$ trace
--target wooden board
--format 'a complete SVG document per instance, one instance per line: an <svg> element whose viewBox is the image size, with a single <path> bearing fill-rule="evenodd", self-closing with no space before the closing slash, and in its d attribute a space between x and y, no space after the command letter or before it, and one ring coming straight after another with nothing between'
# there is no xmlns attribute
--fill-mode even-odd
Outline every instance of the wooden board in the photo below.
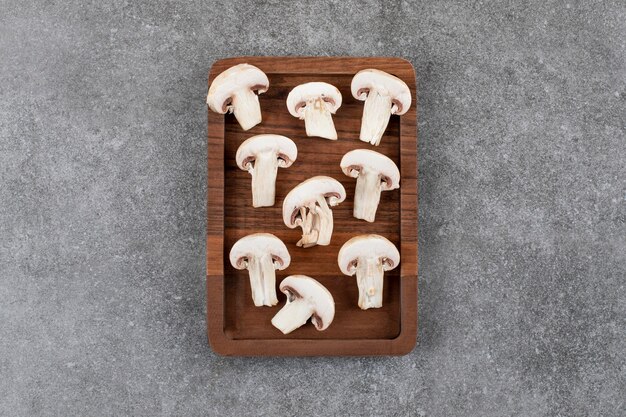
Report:
<svg viewBox="0 0 626 417"><path fill-rule="evenodd" d="M220 115L209 111L208 122L207 291L207 322L209 339L213 350L221 354L251 356L396 355L409 353L415 345L417 329L417 102L414 69L408 61L398 58L300 57L238 57L218 61L211 67L209 85L218 74L236 64L247 63L257 66L267 74L270 82L269 90L260 96L263 122L245 133L232 115ZM287 275L304 274L317 279L330 290L336 302L336 316L328 330L319 332L309 323L288 335L284 335L270 324L270 320L285 303L285 296L278 291L279 305L272 307L254 307L247 272L234 269L228 259L230 248L240 237L257 232L272 232L287 245L293 260L285 271L277 271L277 286ZM288 229L282 221L282 202L287 193L300 182L315 175L328 175L340 181L346 189L347 197L343 203L333 208L334 228L331 245L303 249L295 246L301 235L301 228ZM358 294L356 278L342 275L337 264L337 252L348 239L361 233L375 233L385 236L397 246L401 254L401 264L395 269L385 273L383 308L360 310L357 305ZM368 68L376 68L393 74L405 81L411 90L413 100L410 110L403 116L392 116L380 146L375 147L358 139L364 103L353 98L350 92L351 79L356 72ZM272 207L253 209L251 202L251 176L237 167L234 156L238 147L246 138L263 133L281 134L291 138L298 146L298 159L289 169L279 169L276 187L276 204ZM383 192L374 224L355 219L352 215L355 180L344 175L339 166L342 156L348 151L359 148L376 150L393 159L401 170L401 186L399 190ZM285 105L287 94L294 86L311 81L323 81L336 85L343 97L343 104L333 117L339 139L335 141L306 136L304 122L291 116Z"/></svg>

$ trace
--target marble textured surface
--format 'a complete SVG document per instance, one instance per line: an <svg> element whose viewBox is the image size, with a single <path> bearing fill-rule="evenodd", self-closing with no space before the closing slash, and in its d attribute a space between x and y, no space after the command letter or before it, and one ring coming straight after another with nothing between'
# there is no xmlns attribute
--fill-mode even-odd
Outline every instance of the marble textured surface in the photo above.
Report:
<svg viewBox="0 0 626 417"><path fill-rule="evenodd" d="M626 244L626 4L622 1L473 1L469 2L351 1L286 2L202 1L4 1L0 12L0 415L15 416L160 416L332 415L447 416L625 416ZM420 313L419 345L409 356L388 358L243 359L218 357L208 349L205 330L206 77L210 65L221 57L244 55L382 55L407 57L415 66L419 83Z"/></svg>

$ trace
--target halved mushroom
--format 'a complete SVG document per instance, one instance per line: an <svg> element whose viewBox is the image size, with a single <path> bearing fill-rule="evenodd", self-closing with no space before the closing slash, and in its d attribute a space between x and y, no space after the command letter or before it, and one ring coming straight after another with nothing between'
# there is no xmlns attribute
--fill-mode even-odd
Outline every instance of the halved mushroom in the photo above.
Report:
<svg viewBox="0 0 626 417"><path fill-rule="evenodd" d="M384 272L395 268L400 263L400 255L394 244L382 236L374 234L355 236L344 244L338 253L338 264L342 273L349 276L356 274L359 292L358 305L361 309L378 308L382 307L383 293L383 280Z"/></svg>
<svg viewBox="0 0 626 417"><path fill-rule="evenodd" d="M345 154L342 159L340 164L341 168L345 175L353 178L357 178L354 201L353 216L358 219L363 219L369 222L374 222L376 213L380 198L381 191L393 190L399 188L400 174L397 166L391 159L384 155L374 151L365 149L356 149Z"/></svg>
<svg viewBox="0 0 626 417"><path fill-rule="evenodd" d="M210 86L207 98L207 103L212 111L220 114L233 113L240 124L243 130L248 130L260 123L262 119L258 95L266 92L269 87L269 81L265 73L255 66L247 64L238 64L224 71L215 78Z"/></svg>
<svg viewBox="0 0 626 417"><path fill-rule="evenodd" d="M242 143L238 149L236 155L236 162L239 168L250 173L252 177L252 185L253 207L262 207L273 206L275 201L275 185L277 173L279 167L284 168L290 167L297 157L297 148L294 142L290 139L284 136L271 134L264 134L251 137Z"/></svg>
<svg viewBox="0 0 626 417"><path fill-rule="evenodd" d="M316 136L333 140L337 140L337 135L332 118L332 116L342 104L342 98L341 94L337 88L330 84L322 82L309 82L295 87L289 94L287 98L287 106L291 115L305 120L306 136Z"/></svg>
<svg viewBox="0 0 626 417"><path fill-rule="evenodd" d="M341 183L333 178L325 176L316 176L305 181L296 186L288 193L283 202L283 218L285 225L292 229L298 226L302 227L302 238L297 242L297 246L308 247L316 245L329 245L333 229L333 217L331 207L343 202L346 196L345 190Z"/></svg>
<svg viewBox="0 0 626 417"><path fill-rule="evenodd" d="M280 285L280 291L287 295L287 300L286 305L272 318L271 323L285 335L305 324L310 318L312 323L318 331L326 330L333 320L335 312L335 307L334 300L331 294L324 286L314 279L304 275L292 275L284 279Z"/></svg>
<svg viewBox="0 0 626 417"><path fill-rule="evenodd" d="M229 257L233 267L237 269L248 269L254 306L273 306L278 303L275 285L275 269L282 270L288 267L291 260L290 255L284 243L274 235L267 233L256 233L241 238L232 246Z"/></svg>
<svg viewBox="0 0 626 417"><path fill-rule="evenodd" d="M411 104L411 93L406 83L397 77L382 71L374 69L365 69L357 73L353 78L351 84L351 91L354 98L365 102L360 134L360 140L378 146L387 127L391 114L403 115L407 112Z"/></svg>

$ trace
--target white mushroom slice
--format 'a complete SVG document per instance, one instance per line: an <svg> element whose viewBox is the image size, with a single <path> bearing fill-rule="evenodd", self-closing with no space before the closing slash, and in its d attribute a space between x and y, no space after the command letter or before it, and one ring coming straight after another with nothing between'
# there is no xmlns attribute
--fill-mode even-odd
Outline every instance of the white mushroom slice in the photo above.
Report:
<svg viewBox="0 0 626 417"><path fill-rule="evenodd" d="M267 91L269 87L269 81L265 73L255 66L247 64L239 64L228 69L217 76L213 81L209 89L207 99L207 103L212 111L220 114L233 113L241 126L243 130L248 130L260 123L262 119L259 101L257 94L261 94Z"/></svg>
<svg viewBox="0 0 626 417"><path fill-rule="evenodd" d="M287 300L286 305L272 318L271 323L285 335L305 324L310 318L312 323L318 331L326 330L333 320L335 312L335 307L334 300L331 294L324 286L314 279L304 275L292 275L284 279L280 285L280 291L287 295Z"/></svg>
<svg viewBox="0 0 626 417"><path fill-rule="evenodd" d="M400 254L392 242L380 235L371 234L357 236L347 241L340 250L338 256L338 264L342 273L349 276L356 274L359 292L358 305L361 309L378 308L382 307L383 293L383 280L384 272L395 268L400 263Z"/></svg>
<svg viewBox="0 0 626 417"><path fill-rule="evenodd" d="M317 245L330 245L333 228L333 217L331 207L335 206L344 201L346 196L345 190L341 183L331 177L323 176L316 176L305 181L296 186L288 193L283 202L283 218L285 225L292 229L298 226L302 227L302 237L296 244L305 248Z"/></svg>
<svg viewBox="0 0 626 417"><path fill-rule="evenodd" d="M277 173L279 167L284 168L290 167L297 157L297 148L294 142L290 139L284 136L269 134L264 134L251 137L242 143L238 149L236 155L236 162L239 168L250 173L252 177L252 185L253 207L262 207L273 206L275 201L275 185Z"/></svg>
<svg viewBox="0 0 626 417"><path fill-rule="evenodd" d="M397 166L391 159L384 155L374 151L365 149L359 149L348 152L344 155L340 164L341 168L345 175L350 177L357 178L354 201L353 216L358 219L363 219L369 222L374 222L377 209L380 199L381 191L393 190L399 188L400 174Z"/></svg>
<svg viewBox="0 0 626 417"><path fill-rule="evenodd" d="M406 83L397 77L382 71L374 69L365 69L357 73L353 78L351 84L351 91L354 98L365 102L360 134L360 140L378 146L387 127L391 114L403 115L407 112L411 104L411 93Z"/></svg>
<svg viewBox="0 0 626 417"><path fill-rule="evenodd" d="M322 82L311 82L296 86L289 94L287 100L287 106L291 115L305 121L306 132L307 136L315 136L333 140L337 140L337 135L332 118L332 116L342 104L342 98L341 94L337 88L330 84Z"/></svg>
<svg viewBox="0 0 626 417"><path fill-rule="evenodd" d="M254 306L273 306L278 303L275 285L275 269L283 270L289 266L291 260L290 255L284 243L274 235L267 233L256 233L244 237L237 241L231 249L229 258L233 267L237 269L248 269Z"/></svg>

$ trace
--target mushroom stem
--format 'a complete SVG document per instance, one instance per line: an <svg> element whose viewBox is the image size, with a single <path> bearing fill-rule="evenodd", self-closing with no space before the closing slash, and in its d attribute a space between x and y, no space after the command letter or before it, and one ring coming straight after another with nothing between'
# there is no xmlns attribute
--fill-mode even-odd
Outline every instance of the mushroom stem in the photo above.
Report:
<svg viewBox="0 0 626 417"><path fill-rule="evenodd" d="M253 207L266 207L273 206L275 201L275 185L278 167L278 163L274 152L264 152L257 155L252 167L249 171L252 177L252 187Z"/></svg>
<svg viewBox="0 0 626 417"><path fill-rule="evenodd" d="M300 210L302 233L302 238L297 242L297 246L306 248L317 245L325 246L330 244L333 228L333 218L332 211L328 205L325 197L321 196L308 207L301 207Z"/></svg>
<svg viewBox="0 0 626 417"><path fill-rule="evenodd" d="M379 204L381 192L381 180L379 174L371 170L364 167L358 175L356 183L354 203L353 212L353 216L358 219L362 219L370 222L374 222L378 204Z"/></svg>
<svg viewBox="0 0 626 417"><path fill-rule="evenodd" d="M383 283L383 278L384 274L383 265L379 258L372 258L365 260L360 260L357 266L356 274L359 293L358 305L361 309L378 308L382 307Z"/></svg>
<svg viewBox="0 0 626 417"><path fill-rule="evenodd" d="M332 118L331 112L328 109L325 102L320 98L308 102L305 108L304 115L306 132L307 136L315 136L333 140L337 140L337 135Z"/></svg>
<svg viewBox="0 0 626 417"><path fill-rule="evenodd" d="M262 262L262 266L264 305L273 306L278 304L276 289L276 277L275 272L278 267L274 262L270 255L265 257L270 259L270 263L265 260Z"/></svg>
<svg viewBox="0 0 626 417"><path fill-rule="evenodd" d="M318 234L317 244L324 246L329 245L333 230L333 217L332 210L330 209L324 196L318 196L317 203L313 208L316 221L315 225L319 235Z"/></svg>
<svg viewBox="0 0 626 417"><path fill-rule="evenodd" d="M249 272L250 283L252 292L252 297L255 306L273 306L278 303L275 286L275 268L273 260L270 255L265 255L261 257L255 257L248 260L247 268Z"/></svg>
<svg viewBox="0 0 626 417"><path fill-rule="evenodd" d="M233 96L232 109L234 106L234 114L244 131L248 130L260 123L262 120L261 111L258 97L253 90L243 89L236 92Z"/></svg>
<svg viewBox="0 0 626 417"><path fill-rule="evenodd" d="M360 140L378 146L387 127L391 114L392 105L390 96L380 94L376 91L371 91L365 101L360 134Z"/></svg>
<svg viewBox="0 0 626 417"><path fill-rule="evenodd" d="M316 217L310 209L305 207L301 207L300 210L302 233L302 238L297 242L296 246L307 248L316 245L318 239L319 233L317 229L318 228L314 228L316 221Z"/></svg>
<svg viewBox="0 0 626 417"><path fill-rule="evenodd" d="M272 325L279 329L284 334L288 334L306 323L312 315L314 311L313 307L304 299L296 299L292 301L288 299L286 304L271 320Z"/></svg>

